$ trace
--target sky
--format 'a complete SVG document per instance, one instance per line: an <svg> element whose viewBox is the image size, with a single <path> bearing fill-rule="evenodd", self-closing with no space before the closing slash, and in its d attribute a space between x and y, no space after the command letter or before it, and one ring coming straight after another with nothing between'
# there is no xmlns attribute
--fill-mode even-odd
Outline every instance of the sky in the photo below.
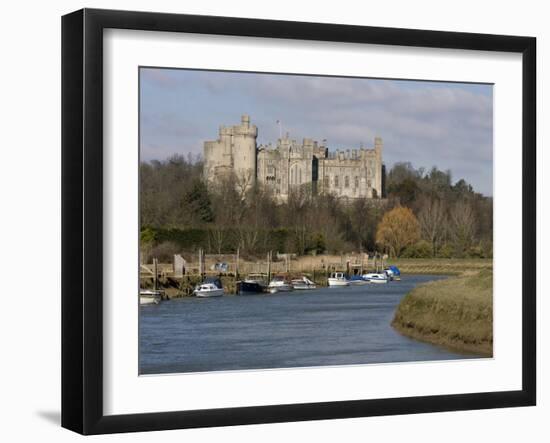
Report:
<svg viewBox="0 0 550 443"><path fill-rule="evenodd" d="M434 166L442 170L451 170L453 182L463 178L478 192L492 196L493 166L493 86L485 84L315 76L153 68L140 68L140 155L142 161L163 160L175 154L202 154L203 141L217 139L219 126L240 124L240 115L249 114L252 123L258 127L258 144L277 143L280 128L276 121L281 121L282 131L298 141L308 137L318 141L326 139L329 150L373 147L375 135L383 139L383 159L388 171L397 162L409 161L415 167L429 169Z"/></svg>

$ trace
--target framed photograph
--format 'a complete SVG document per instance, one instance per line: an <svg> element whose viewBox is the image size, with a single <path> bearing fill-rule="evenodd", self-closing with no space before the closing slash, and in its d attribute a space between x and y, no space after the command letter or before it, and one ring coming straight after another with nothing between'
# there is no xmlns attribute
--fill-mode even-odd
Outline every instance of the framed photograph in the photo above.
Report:
<svg viewBox="0 0 550 443"><path fill-rule="evenodd" d="M94 434L524 406L536 404L536 136L536 38L237 18L84 9L62 17L62 426L83 434Z"/></svg>

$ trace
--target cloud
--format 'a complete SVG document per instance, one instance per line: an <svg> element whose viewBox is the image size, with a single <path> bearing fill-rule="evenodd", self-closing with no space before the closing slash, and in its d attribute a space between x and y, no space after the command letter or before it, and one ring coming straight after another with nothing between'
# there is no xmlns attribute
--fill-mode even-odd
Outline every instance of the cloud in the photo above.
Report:
<svg viewBox="0 0 550 443"><path fill-rule="evenodd" d="M374 137L381 136L384 141L384 160L389 168L397 161L411 161L414 165L428 168L435 165L442 169L452 169L455 179L464 178L475 186L476 190L490 194L492 190L492 137L493 125L492 90L491 86L431 82L236 73L209 71L165 70L148 70L142 80L142 96L144 105L141 122L144 128L142 151L151 151L144 157L151 157L181 149L200 153L204 140L216 139L219 124L237 124L242 113L250 114L253 123L259 127L259 143L276 142L280 132L275 120L282 120L283 129L299 140L307 136L318 140L327 139L330 149L372 146Z"/></svg>

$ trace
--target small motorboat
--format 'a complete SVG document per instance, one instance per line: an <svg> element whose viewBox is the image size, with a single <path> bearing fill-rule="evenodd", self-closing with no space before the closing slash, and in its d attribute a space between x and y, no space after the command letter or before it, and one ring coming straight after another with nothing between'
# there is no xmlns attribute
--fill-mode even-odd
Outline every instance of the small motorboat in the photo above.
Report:
<svg viewBox="0 0 550 443"><path fill-rule="evenodd" d="M343 286L349 286L350 282L346 277L345 273L341 272L333 272L328 279L328 286L332 287Z"/></svg>
<svg viewBox="0 0 550 443"><path fill-rule="evenodd" d="M145 305L156 304L160 303L160 302L162 298L162 292L157 290L140 290L140 298L139 296L140 305Z"/></svg>
<svg viewBox="0 0 550 443"><path fill-rule="evenodd" d="M353 276L352 276L348 279L350 286L357 286L366 285L370 283L370 281L363 278L363 276L359 275L355 275Z"/></svg>
<svg viewBox="0 0 550 443"><path fill-rule="evenodd" d="M293 279L291 282L293 289L298 290L305 290L316 289L316 284L305 276L302 277L298 279Z"/></svg>
<svg viewBox="0 0 550 443"><path fill-rule="evenodd" d="M388 277L386 273L371 273L367 274L364 274L362 277L366 280L367 280L371 283L387 283L388 281Z"/></svg>
<svg viewBox="0 0 550 443"><path fill-rule="evenodd" d="M268 286L269 293L283 292L292 291L293 287L290 281L289 281L283 276L274 276L272 280L270 282Z"/></svg>
<svg viewBox="0 0 550 443"><path fill-rule="evenodd" d="M200 297L216 297L223 296L224 292L220 278L207 278L204 282L196 286L195 290L193 292L195 296Z"/></svg>
<svg viewBox="0 0 550 443"><path fill-rule="evenodd" d="M266 287L267 285L264 276L261 274L250 274L248 277L238 283L238 290L239 294L252 294L265 292Z"/></svg>
<svg viewBox="0 0 550 443"><path fill-rule="evenodd" d="M389 267L384 270L390 279L391 280L400 281L401 279L401 274L399 269L395 266L394 265L390 265Z"/></svg>

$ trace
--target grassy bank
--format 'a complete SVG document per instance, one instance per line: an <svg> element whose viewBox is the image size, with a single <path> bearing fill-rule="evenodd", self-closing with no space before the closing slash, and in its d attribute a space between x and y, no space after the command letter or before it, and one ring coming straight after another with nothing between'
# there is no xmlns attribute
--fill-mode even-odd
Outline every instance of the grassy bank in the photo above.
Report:
<svg viewBox="0 0 550 443"><path fill-rule="evenodd" d="M492 271L493 263L493 259L483 259L479 258L471 259L446 259L442 258L424 259L413 258L409 259L402 258L398 259L392 259L388 261L391 264L395 265L405 274L421 274L444 275L462 275L466 273L485 271Z"/></svg>
<svg viewBox="0 0 550 443"><path fill-rule="evenodd" d="M480 271L466 273L460 276L424 284L417 287L404 297L397 309L392 325L397 330L407 336L424 341L449 347L459 351L478 354L485 356L492 356L493 338L493 300L492 296L493 280L493 274L491 270L485 269Z"/></svg>

